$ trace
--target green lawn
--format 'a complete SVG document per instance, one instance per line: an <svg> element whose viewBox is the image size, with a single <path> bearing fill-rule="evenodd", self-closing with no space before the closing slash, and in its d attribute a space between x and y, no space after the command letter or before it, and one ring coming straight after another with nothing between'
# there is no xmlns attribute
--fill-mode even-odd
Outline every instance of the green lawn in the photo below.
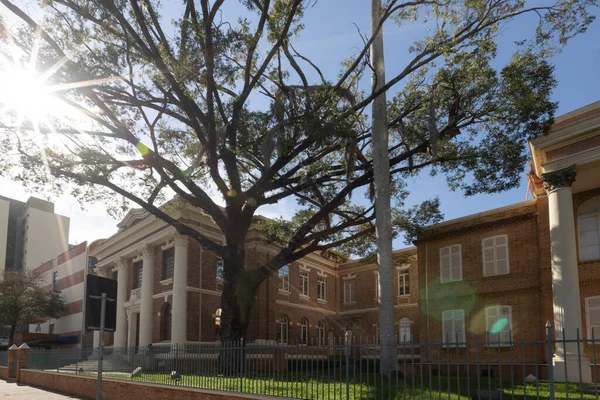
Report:
<svg viewBox="0 0 600 400"><path fill-rule="evenodd" d="M349 383L347 398L345 381L329 382L311 379L293 379L292 373L287 379L236 378L208 376L185 375L175 383L168 374L145 374L131 379L127 374L105 373L104 378L133 380L131 381L155 383L257 394L262 394L304 399L341 399L363 400L406 399L441 400L466 399L468 394L472 397L477 389L477 380L451 380L448 386L448 378L432 377L430 386L429 378L424 378L423 383L417 378L413 381L410 377L394 379L382 382L379 378L374 382L376 375L363 375L361 383ZM537 385L515 385L513 390L508 384L501 388L499 383L492 382L491 389L504 391L504 399L550 399L548 382L541 382ZM577 399L582 398L588 400L596 399L595 395L580 395L577 384L555 384L555 399ZM488 379L481 378L480 385L481 390L488 390Z"/></svg>

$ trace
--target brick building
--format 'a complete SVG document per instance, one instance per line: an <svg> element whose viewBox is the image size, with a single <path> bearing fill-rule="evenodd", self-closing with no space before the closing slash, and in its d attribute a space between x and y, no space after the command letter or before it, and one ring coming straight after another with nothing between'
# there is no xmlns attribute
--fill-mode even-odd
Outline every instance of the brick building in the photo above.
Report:
<svg viewBox="0 0 600 400"><path fill-rule="evenodd" d="M114 346L119 347L166 343L188 343L214 341L218 339L219 320L222 288L221 261L214 253L205 249L192 239L178 235L173 228L143 210L130 211L121 223L116 234L98 244L92 254L98 259L97 272L102 275L111 276L118 280L118 298L117 329L114 335ZM342 337L349 328L359 336L377 336L377 267L374 259L348 261L338 256L322 254L311 254L282 268L277 275L269 278L259 289L248 332L248 341L261 340L292 344L325 343L333 337ZM416 247L395 252L397 278L395 282L398 335L409 340L418 328L418 273L416 267ZM203 229L206 234L220 240L220 233L207 216L185 203L179 203L173 213L178 218ZM249 234L247 252L247 268L255 268L279 250L262 240L258 232ZM153 274L146 274L150 267Z"/></svg>
<svg viewBox="0 0 600 400"><path fill-rule="evenodd" d="M551 132L530 142L532 171L528 174L533 200L445 222L426 228L414 247L395 252L396 278L394 282L397 334L401 341L445 342L456 349L453 357L464 364L477 352L485 350L485 346L470 346L462 352L460 342L486 339L503 343L497 348L502 362L517 361L528 364L548 361L543 348L530 345L517 353L509 344L512 339L543 339L547 320L555 328L557 339L573 339L578 334L589 339L593 327L600 327L600 107L598 102L558 118ZM220 260L194 241L176 234L173 228L142 210L132 210L119 225L119 231L96 248L92 254L99 259L98 272L118 278L118 310L114 346L145 346L151 343L185 343L215 341L218 336L222 282ZM264 340L282 343L324 343L351 330L356 337L377 337L377 269L374 259L346 260L323 254L312 254L283 268L259 288L247 340ZM172 209L173 216L202 230L204 234L217 240L223 236L208 217L189 205L179 203ZM246 268L254 268L278 250L263 240L257 231L248 238ZM574 359L579 351L590 357L591 346L557 345L553 360L559 380L565 362ZM567 363L570 380L579 375L577 362ZM421 359L426 362L449 353L447 349L437 354L421 354ZM589 359L584 358L581 373L583 380L590 376Z"/></svg>
<svg viewBox="0 0 600 400"><path fill-rule="evenodd" d="M530 142L532 170L528 176L533 200L441 223L427 228L417 243L422 336L431 341L444 342L452 346L462 342L485 341L504 342L497 346L502 363L516 362L530 364L548 361L544 346L528 346L515 352L510 340L542 340L545 336L545 325L549 321L557 339L591 339L592 328L596 328L596 337L600 331L600 101L558 118L551 132ZM575 343L557 343L553 360L557 379L564 379L565 361L568 368L569 380L578 380L578 354L584 355L581 374L583 380L590 379L591 344L580 347ZM465 362L470 355L472 361L477 352L485 354L485 346L469 346L468 350L453 349L451 356ZM433 354L431 362L436 357L445 358L444 354Z"/></svg>

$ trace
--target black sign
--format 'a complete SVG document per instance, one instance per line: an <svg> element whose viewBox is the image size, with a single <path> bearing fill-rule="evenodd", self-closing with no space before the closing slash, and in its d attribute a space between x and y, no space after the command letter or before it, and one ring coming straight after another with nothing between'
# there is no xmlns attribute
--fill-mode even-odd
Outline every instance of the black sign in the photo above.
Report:
<svg viewBox="0 0 600 400"><path fill-rule="evenodd" d="M111 279L90 274L87 276L86 295L85 325L87 330L99 330L101 322L101 301L102 293L106 293L107 299L105 313L105 330L114 332L116 327L116 316L117 280Z"/></svg>

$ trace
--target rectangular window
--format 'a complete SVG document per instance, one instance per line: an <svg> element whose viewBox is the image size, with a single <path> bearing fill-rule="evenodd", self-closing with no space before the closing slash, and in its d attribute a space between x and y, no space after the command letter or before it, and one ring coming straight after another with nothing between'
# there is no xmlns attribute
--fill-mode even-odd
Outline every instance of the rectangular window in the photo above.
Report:
<svg viewBox="0 0 600 400"><path fill-rule="evenodd" d="M215 269L216 271L216 290L220 291L223 290L223 282L224 278L223 261L221 258L217 258L216 263Z"/></svg>
<svg viewBox="0 0 600 400"><path fill-rule="evenodd" d="M325 276L318 276L317 281L317 298L320 300L326 300L326 280L327 280Z"/></svg>
<svg viewBox="0 0 600 400"><path fill-rule="evenodd" d="M402 296L411 294L410 293L410 289L409 270L408 268L405 268L398 270L398 296Z"/></svg>
<svg viewBox="0 0 600 400"><path fill-rule="evenodd" d="M305 296L309 296L309 272L305 270L301 269L299 270L300 284L300 293Z"/></svg>
<svg viewBox="0 0 600 400"><path fill-rule="evenodd" d="M508 274L510 269L509 267L509 263L508 240L507 235L500 235L498 236L490 237L482 240L483 270L484 277Z"/></svg>
<svg viewBox="0 0 600 400"><path fill-rule="evenodd" d="M440 279L441 283L457 281L462 281L462 262L461 245L452 245L440 249Z"/></svg>
<svg viewBox="0 0 600 400"><path fill-rule="evenodd" d="M58 271L54 271L52 277L52 291L57 291L58 289L57 290L58 275Z"/></svg>
<svg viewBox="0 0 600 400"><path fill-rule="evenodd" d="M344 303L351 303L355 302L355 279L348 279L344 281Z"/></svg>
<svg viewBox="0 0 600 400"><path fill-rule="evenodd" d="M141 288L142 284L143 268L143 261L139 261L134 263L134 278L133 287L134 289Z"/></svg>
<svg viewBox="0 0 600 400"><path fill-rule="evenodd" d="M600 215L594 215L592 216L578 218L579 236L580 260L592 260L600 258Z"/></svg>
<svg viewBox="0 0 600 400"><path fill-rule="evenodd" d="M465 331L464 310L460 309L456 309L442 312L443 332L443 343L448 344L455 344L464 345L465 341Z"/></svg>
<svg viewBox="0 0 600 400"><path fill-rule="evenodd" d="M493 343L490 344L498 346L498 341L502 345L509 346L512 336L512 312L510 306L492 306L486 308L485 312L486 318L486 330L488 334L488 340Z"/></svg>
<svg viewBox="0 0 600 400"><path fill-rule="evenodd" d="M596 296L594 297L589 297L585 299L586 313L587 330L588 340L591 340L592 336L592 328L593 330L593 336L596 341L600 336L600 296Z"/></svg>
<svg viewBox="0 0 600 400"><path fill-rule="evenodd" d="M162 280L173 279L174 261L174 248L170 248L163 251L163 261Z"/></svg>
<svg viewBox="0 0 600 400"><path fill-rule="evenodd" d="M279 290L284 291L289 291L289 265L288 267L287 265L280 268L278 273L279 281Z"/></svg>

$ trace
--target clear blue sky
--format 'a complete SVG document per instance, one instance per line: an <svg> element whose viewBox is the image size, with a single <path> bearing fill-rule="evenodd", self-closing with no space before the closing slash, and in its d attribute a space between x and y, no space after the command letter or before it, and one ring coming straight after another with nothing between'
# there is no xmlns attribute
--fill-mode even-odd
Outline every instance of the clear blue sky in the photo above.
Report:
<svg viewBox="0 0 600 400"><path fill-rule="evenodd" d="M369 0L318 0L315 6L307 10L304 21L305 29L294 44L296 48L315 62L329 79L334 79L340 68L340 64L350 53L359 51L362 42L353 23L357 24L364 33L369 33ZM558 85L553 96L559 103L558 115L600 100L600 21L594 21L587 33L574 38L554 60ZM427 175L419 177L409 183L412 194L408 199L413 204L439 195L442 205L442 210L446 220L520 202L525 199L526 187L525 170L520 188L494 195L482 195L466 198L459 192L450 192L443 176L432 178ZM80 242L108 236L116 231L116 222L107 216L101 204L87 205L83 212L73 199L67 197L57 199L57 211L71 217L71 242ZM413 25L401 28L389 23L384 31L386 54L386 70L389 78L402 68L408 60L407 48L417 39L426 34L427 26ZM537 21L533 16L515 20L501 30L498 66L505 64L514 50L513 40L527 38ZM19 184L0 178L1 195L24 199L29 195ZM291 200L265 209L260 208L260 213L269 216L281 215L289 217L295 203ZM230 20L244 13L243 7L236 0L227 0L224 7L223 20ZM163 1L166 20L176 18L181 6L179 0ZM400 248L406 245L398 238L393 247ZM544 5L546 0L540 0L536 2ZM309 78L316 80L316 75Z"/></svg>
<svg viewBox="0 0 600 400"><path fill-rule="evenodd" d="M357 24L363 32L369 33L369 1L365 0L324 1L320 0L314 8L308 10L306 14L305 29L299 41L301 48L312 55L314 60L322 67L326 76L331 76L338 71L340 62L361 43L353 22ZM600 100L600 21L595 21L586 33L575 38L554 58L555 72L558 84L552 98L559 103L558 115ZM520 187L500 194L466 197L460 192L449 192L444 176L438 176L433 178L425 174L410 183L412 193L408 200L414 203L437 196L441 198L441 208L446 220L524 201L527 189L527 183L524 170ZM406 48L425 33L426 26L410 26L402 29L392 24L387 24L384 33L386 71L388 78L405 65L407 58ZM506 63L515 48L514 41L528 36L537 23L534 16L518 19L503 28L501 32L498 65ZM401 239L395 239L394 248L406 247Z"/></svg>

